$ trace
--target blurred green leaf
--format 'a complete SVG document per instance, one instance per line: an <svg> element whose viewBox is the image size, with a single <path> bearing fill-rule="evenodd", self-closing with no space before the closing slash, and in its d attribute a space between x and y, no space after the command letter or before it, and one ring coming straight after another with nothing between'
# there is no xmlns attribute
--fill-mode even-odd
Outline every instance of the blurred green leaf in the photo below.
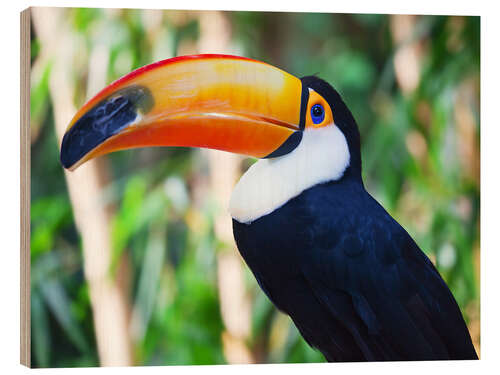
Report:
<svg viewBox="0 0 500 375"><path fill-rule="evenodd" d="M72 14L72 19L75 30L82 33L88 32L91 25L96 23L99 19L101 15L102 10L98 8L74 8Z"/></svg>
<svg viewBox="0 0 500 375"><path fill-rule="evenodd" d="M71 303L63 287L59 282L52 280L46 280L40 287L43 296L45 301L61 326L63 328L71 342L82 351L87 351L88 345L81 329L71 314Z"/></svg>
<svg viewBox="0 0 500 375"><path fill-rule="evenodd" d="M112 240L113 258L112 263L114 268L117 261L126 247L130 239L137 231L144 198L146 191L146 183L141 179L136 177L129 180L124 193L122 204L119 211L113 219L112 226Z"/></svg>
<svg viewBox="0 0 500 375"><path fill-rule="evenodd" d="M49 80L50 74L52 67L52 63L48 62L45 66L42 74L39 80L31 85L30 100L30 108L31 126L39 127L41 122L47 111L49 106Z"/></svg>
<svg viewBox="0 0 500 375"><path fill-rule="evenodd" d="M61 229L71 221L71 208L67 199L63 196L54 196L41 198L31 204L31 259L33 261L42 253L52 250L55 242L60 233Z"/></svg>
<svg viewBox="0 0 500 375"><path fill-rule="evenodd" d="M31 319L32 341L33 352L34 352L36 362L39 367L50 367L50 329L46 312L43 302L40 296L36 291L32 291L31 296Z"/></svg>
<svg viewBox="0 0 500 375"><path fill-rule="evenodd" d="M152 228L146 249L143 263L140 269L140 273L137 292L133 308L134 316L133 314L132 328L136 337L141 340L143 338L148 326L158 294L158 290L162 267L163 267L166 248L166 219L161 224L157 224Z"/></svg>

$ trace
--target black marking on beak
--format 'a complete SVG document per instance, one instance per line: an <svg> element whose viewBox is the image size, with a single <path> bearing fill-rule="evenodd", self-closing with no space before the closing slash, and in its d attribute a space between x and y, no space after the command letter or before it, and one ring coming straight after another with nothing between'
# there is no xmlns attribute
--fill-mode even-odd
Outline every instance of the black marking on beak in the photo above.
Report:
<svg viewBox="0 0 500 375"><path fill-rule="evenodd" d="M265 159L269 158L273 158L285 155L291 152L292 151L300 144L302 137L303 131L299 130L291 134L285 141L285 142L274 151L268 155L264 157Z"/></svg>
<svg viewBox="0 0 500 375"><path fill-rule="evenodd" d="M302 83L301 104L300 116L299 125L299 129L290 135L283 144L271 153L263 158L273 158L285 155L289 153L295 149L300 143L302 139L302 135L305 128L307 106L309 98L309 90L307 86Z"/></svg>
<svg viewBox="0 0 500 375"><path fill-rule="evenodd" d="M149 89L145 87L136 85L121 90L102 100L80 118L67 132L63 138L61 147L60 160L63 167L69 168L77 162L93 149L110 137L118 133L124 128L136 120L139 112L145 114L150 111L154 104L153 98Z"/></svg>

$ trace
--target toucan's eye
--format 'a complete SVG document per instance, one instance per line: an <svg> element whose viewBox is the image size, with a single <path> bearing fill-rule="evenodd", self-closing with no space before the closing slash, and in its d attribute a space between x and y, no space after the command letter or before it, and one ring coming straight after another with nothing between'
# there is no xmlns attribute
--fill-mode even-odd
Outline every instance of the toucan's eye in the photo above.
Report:
<svg viewBox="0 0 500 375"><path fill-rule="evenodd" d="M309 97L307 105L307 109L305 123L305 128L321 128L325 126L328 126L334 123L332 109L328 102L319 94L312 89L309 89Z"/></svg>
<svg viewBox="0 0 500 375"><path fill-rule="evenodd" d="M315 104L315 105L311 107L311 117L314 124L319 124L324 120L325 116L325 112L323 106L320 104Z"/></svg>

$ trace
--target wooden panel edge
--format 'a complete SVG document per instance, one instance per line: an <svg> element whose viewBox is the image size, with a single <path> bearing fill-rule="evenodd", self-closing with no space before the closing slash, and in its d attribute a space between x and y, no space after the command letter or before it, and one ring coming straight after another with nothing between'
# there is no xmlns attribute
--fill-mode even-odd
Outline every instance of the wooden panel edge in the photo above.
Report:
<svg viewBox="0 0 500 375"><path fill-rule="evenodd" d="M30 169L31 165L30 160L31 153L30 130L30 88L31 56L30 43L31 45L31 14L30 7L21 12L20 17L20 54L21 58L20 65L20 79L21 83L20 98L20 117L21 121L20 126L20 224L21 231L20 236L20 363L25 366L31 367L31 332L30 309Z"/></svg>

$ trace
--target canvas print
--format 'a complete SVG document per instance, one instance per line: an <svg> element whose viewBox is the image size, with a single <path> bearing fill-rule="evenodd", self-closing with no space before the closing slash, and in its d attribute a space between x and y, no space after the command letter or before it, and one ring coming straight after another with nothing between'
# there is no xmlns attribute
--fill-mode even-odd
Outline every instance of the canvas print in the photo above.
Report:
<svg viewBox="0 0 500 375"><path fill-rule="evenodd" d="M30 248L30 366L50 367L443 360L475 360L480 356L480 243L479 82L480 18L472 16L351 14L64 8L31 8L30 13Z"/></svg>

